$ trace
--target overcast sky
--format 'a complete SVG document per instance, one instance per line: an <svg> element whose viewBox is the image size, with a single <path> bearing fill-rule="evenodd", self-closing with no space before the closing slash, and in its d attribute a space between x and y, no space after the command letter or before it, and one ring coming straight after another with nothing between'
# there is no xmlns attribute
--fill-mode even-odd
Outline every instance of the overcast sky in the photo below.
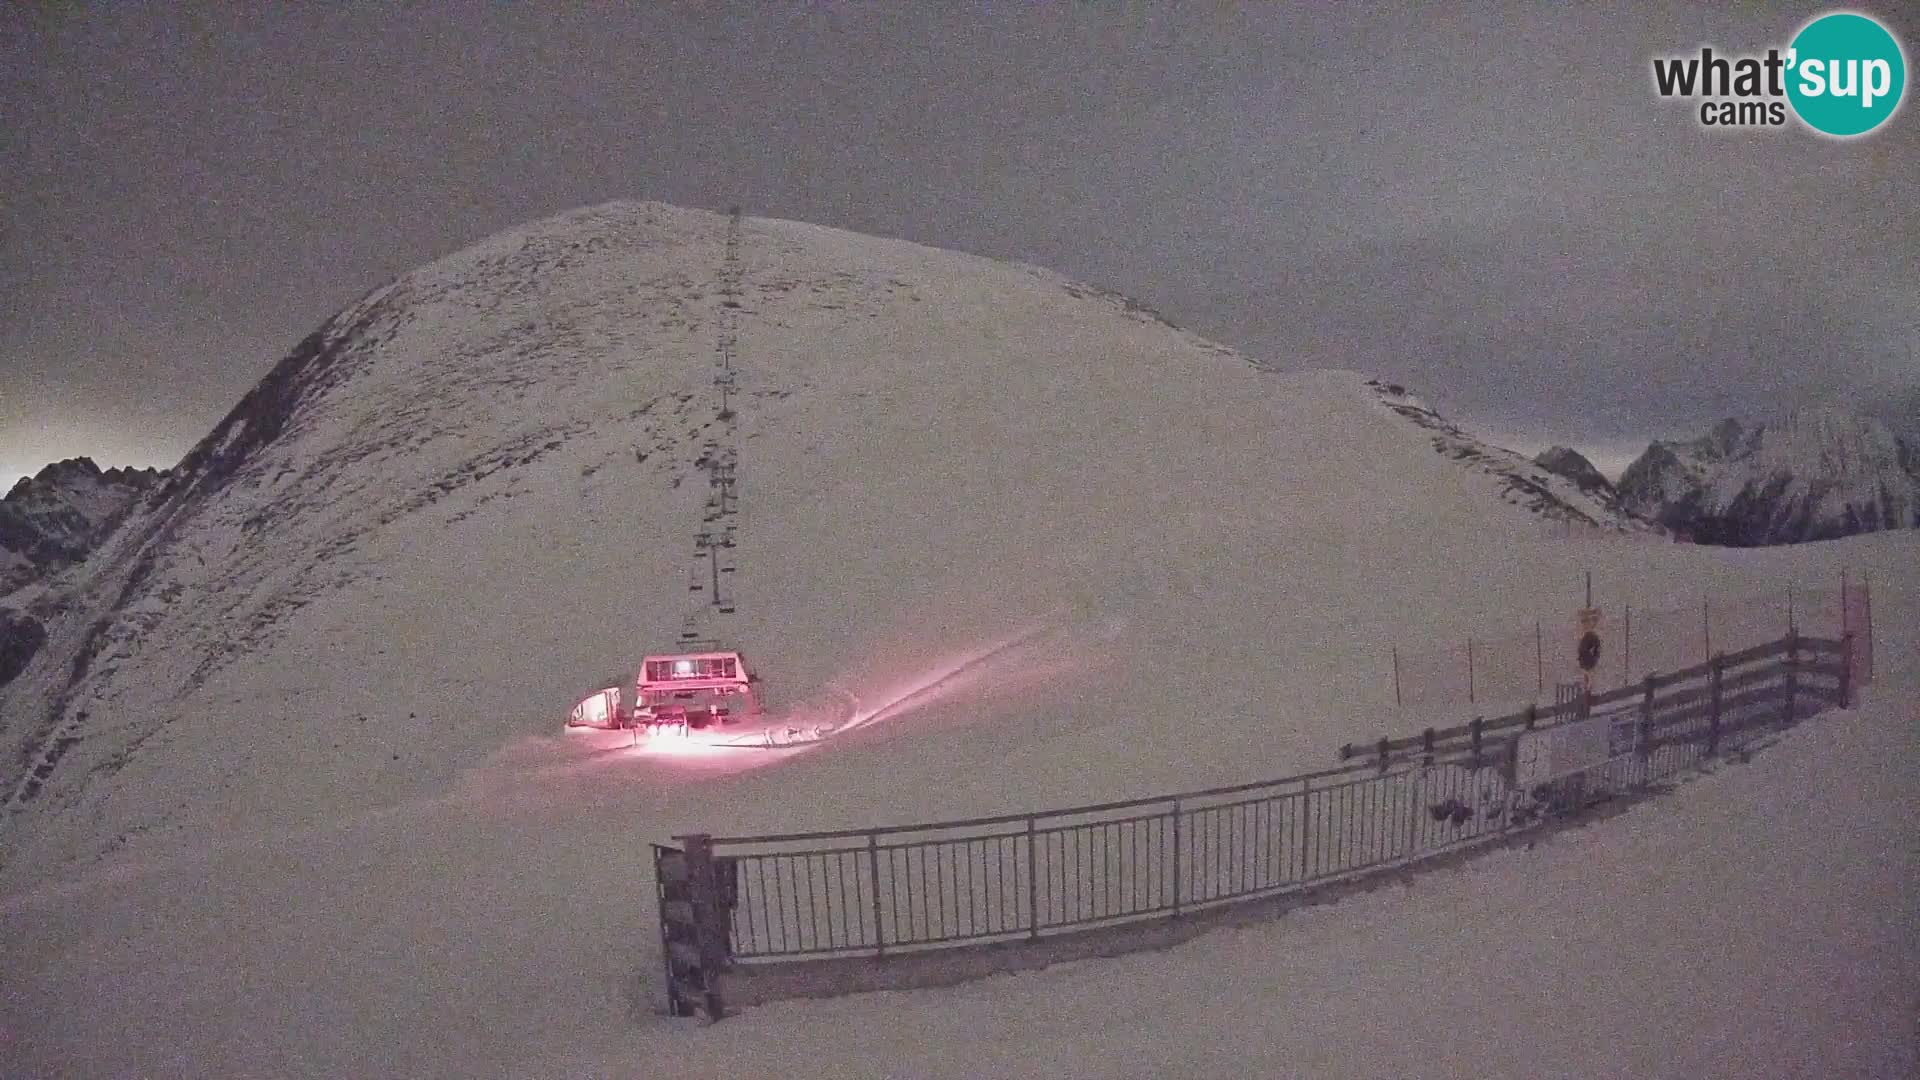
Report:
<svg viewBox="0 0 1920 1080"><path fill-rule="evenodd" d="M1394 5L1253 5L1239 14L1135 4L613 7L490 4L219 6L8 4L0 27L0 484L55 458L87 453L104 463L171 464L284 353L335 310L389 277L517 222L609 198L647 198L821 223L1042 265L1135 295L1184 325L1287 367L1350 366L1402 380L1479 428L1526 447L1558 440L1617 455L1720 417L1920 381L1920 116L1911 102L1878 134L1841 144L1797 128L1703 131L1689 105L1655 98L1648 66L1653 54L1782 47L1817 7L1737 4L1440 5L1410 18ZM1917 55L1914 18L1870 4Z"/></svg>

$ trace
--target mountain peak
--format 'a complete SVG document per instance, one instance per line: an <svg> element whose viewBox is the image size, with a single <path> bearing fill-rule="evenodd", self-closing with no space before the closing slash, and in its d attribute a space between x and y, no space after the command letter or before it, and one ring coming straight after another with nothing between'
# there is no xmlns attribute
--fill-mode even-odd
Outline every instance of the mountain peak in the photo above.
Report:
<svg viewBox="0 0 1920 1080"><path fill-rule="evenodd" d="M1920 476L1915 473L1916 456L1879 419L1828 406L1799 409L1774 422L1720 421L1704 437L1688 442L1655 442L1622 476L1620 491L1630 508L1705 542L1749 546L1832 538L1860 532L1920 525Z"/></svg>
<svg viewBox="0 0 1920 1080"><path fill-rule="evenodd" d="M1543 468L1572 481L1585 492L1613 491L1613 486L1599 470L1583 455L1570 447L1554 446L1534 457L1534 462Z"/></svg>
<svg viewBox="0 0 1920 1080"><path fill-rule="evenodd" d="M82 456L51 463L31 477L21 477L0 502L0 596L79 562L93 548L123 509L159 484L165 473L156 469L115 468L103 470L91 458Z"/></svg>
<svg viewBox="0 0 1920 1080"><path fill-rule="evenodd" d="M1696 445L1722 459L1731 457L1740 451L1743 438L1749 434L1749 430L1737 418L1727 418L1716 424L1703 439L1698 441Z"/></svg>

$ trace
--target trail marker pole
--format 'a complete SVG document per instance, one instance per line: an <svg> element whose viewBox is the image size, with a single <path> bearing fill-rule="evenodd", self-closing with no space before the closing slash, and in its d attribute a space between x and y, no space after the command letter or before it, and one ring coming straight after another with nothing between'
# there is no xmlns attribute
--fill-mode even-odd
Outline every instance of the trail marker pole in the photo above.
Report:
<svg viewBox="0 0 1920 1080"><path fill-rule="evenodd" d="M1467 642L1467 680L1468 698L1470 703L1475 702L1474 654L1472 638L1468 637Z"/></svg>
<svg viewBox="0 0 1920 1080"><path fill-rule="evenodd" d="M1862 581L1863 595L1862 599L1863 619L1863 631L1865 636L1867 681L1871 682L1877 679L1877 647L1874 635L1873 615L1870 576L1863 570Z"/></svg>
<svg viewBox="0 0 1920 1080"><path fill-rule="evenodd" d="M1854 662L1854 635L1850 630L1842 634L1842 672L1839 689L1839 704L1841 708L1849 708L1853 702Z"/></svg>
<svg viewBox="0 0 1920 1080"><path fill-rule="evenodd" d="M1625 686L1630 680L1631 636L1631 609L1630 605L1625 608L1623 634L1623 649L1620 686Z"/></svg>
<svg viewBox="0 0 1920 1080"><path fill-rule="evenodd" d="M1544 693L1543 635L1540 621L1536 618L1536 658L1537 694Z"/></svg>
<svg viewBox="0 0 1920 1080"><path fill-rule="evenodd" d="M1799 665L1799 644L1797 635L1789 633L1787 641L1787 651L1785 667L1784 706L1784 726L1791 726L1795 721L1798 684L1797 676Z"/></svg>
<svg viewBox="0 0 1920 1080"><path fill-rule="evenodd" d="M1710 659L1712 655L1712 646L1710 616L1710 600L1703 596L1703 662Z"/></svg>
<svg viewBox="0 0 1920 1080"><path fill-rule="evenodd" d="M1707 751L1709 755L1717 753L1721 732L1722 714L1722 687L1724 656L1716 654L1711 663L1709 690L1710 690L1710 707Z"/></svg>
<svg viewBox="0 0 1920 1080"><path fill-rule="evenodd" d="M1843 634L1852 629L1849 617L1850 613L1848 591L1848 572L1844 567L1841 571L1841 590L1840 594L1841 612L1841 629Z"/></svg>

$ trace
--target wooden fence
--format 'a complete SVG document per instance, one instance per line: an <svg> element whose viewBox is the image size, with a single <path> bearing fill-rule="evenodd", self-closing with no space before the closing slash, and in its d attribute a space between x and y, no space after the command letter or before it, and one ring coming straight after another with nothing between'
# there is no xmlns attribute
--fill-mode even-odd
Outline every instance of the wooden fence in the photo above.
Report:
<svg viewBox="0 0 1920 1080"><path fill-rule="evenodd" d="M1339 767L1281 779L1055 811L856 830L739 837L684 836L655 849L667 994L674 1014L720 1015L720 976L730 970L837 959L863 963L896 955L1043 939L1191 913L1403 868L1543 825L1599 801L1630 793L1829 706L1845 706L1854 691L1854 641L1789 636L1598 695L1341 749Z"/></svg>
<svg viewBox="0 0 1920 1080"><path fill-rule="evenodd" d="M1593 612L1593 627L1605 650L1590 672L1578 666L1576 612L1509 626L1502 632L1471 634L1449 642L1428 642L1421 648L1389 647L1379 658L1374 683L1383 689L1371 701L1382 717L1419 718L1443 712L1514 708L1545 697L1561 682L1589 679L1595 692L1634 685L1650 664L1706 663L1718 652L1734 652L1776 640L1791 631L1835 640L1852 632L1862 647L1855 664L1863 682L1871 680L1872 598L1868 576L1841 572L1837 589L1787 588L1772 594L1703 594L1690 604L1660 608L1619 605Z"/></svg>

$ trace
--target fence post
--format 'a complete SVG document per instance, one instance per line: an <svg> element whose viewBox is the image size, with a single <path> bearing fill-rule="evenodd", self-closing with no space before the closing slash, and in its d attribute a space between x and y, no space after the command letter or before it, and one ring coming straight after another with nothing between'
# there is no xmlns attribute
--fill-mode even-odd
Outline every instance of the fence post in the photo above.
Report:
<svg viewBox="0 0 1920 1080"><path fill-rule="evenodd" d="M1797 693L1797 678L1799 642L1797 633L1789 632L1787 639L1787 652L1785 664L1784 705L1784 726L1792 726L1795 718Z"/></svg>
<svg viewBox="0 0 1920 1080"><path fill-rule="evenodd" d="M1390 737L1383 735L1377 745L1377 766L1379 771L1383 773L1387 770L1390 752Z"/></svg>
<svg viewBox="0 0 1920 1080"><path fill-rule="evenodd" d="M1424 729L1422 737L1423 765L1429 767L1433 765L1435 741L1435 730L1431 727Z"/></svg>
<svg viewBox="0 0 1920 1080"><path fill-rule="evenodd" d="M1530 731L1535 728L1537 721L1537 712L1538 708L1536 703L1529 703L1525 711L1524 722L1525 729Z"/></svg>
<svg viewBox="0 0 1920 1080"><path fill-rule="evenodd" d="M1712 660L1709 680L1710 696L1710 706L1708 740L1708 755L1716 754L1721 734L1722 712L1722 683L1724 660L1724 654L1716 653Z"/></svg>
<svg viewBox="0 0 1920 1080"><path fill-rule="evenodd" d="M1473 642L1470 636L1467 640L1467 659L1468 693L1469 703L1474 703L1475 697L1474 657Z"/></svg>
<svg viewBox="0 0 1920 1080"><path fill-rule="evenodd" d="M1852 688L1854 676L1854 634L1850 631L1844 631L1841 638L1842 654L1842 672L1839 687L1839 707L1846 708L1851 706L1853 697Z"/></svg>
<svg viewBox="0 0 1920 1080"><path fill-rule="evenodd" d="M1483 733L1483 717L1477 716L1471 721L1470 728L1471 747L1473 767L1476 771L1480 768L1481 764Z"/></svg>
<svg viewBox="0 0 1920 1080"><path fill-rule="evenodd" d="M1400 677L1400 668L1397 651L1397 645L1391 647L1394 692L1396 708L1402 707L1402 695Z"/></svg>
<svg viewBox="0 0 1920 1080"><path fill-rule="evenodd" d="M1712 646L1710 616L1710 600L1703 596L1703 660L1712 657Z"/></svg>
<svg viewBox="0 0 1920 1080"><path fill-rule="evenodd" d="M875 935L876 957L885 957L885 943L881 915L881 906L879 889L877 833L869 832L868 837L868 862L871 904Z"/></svg>
<svg viewBox="0 0 1920 1080"><path fill-rule="evenodd" d="M1026 821L1028 898L1030 921L1030 939L1038 939L1040 920L1038 905L1037 870L1037 837L1035 816L1029 815ZM1176 821L1175 857L1177 862L1178 854L1177 823Z"/></svg>
<svg viewBox="0 0 1920 1080"><path fill-rule="evenodd" d="M1402 791L1406 797L1399 802L1406 810L1404 817L1405 854L1410 857L1417 851L1419 809L1424 799L1424 790L1422 785L1423 773L1411 772L1402 775Z"/></svg>
<svg viewBox="0 0 1920 1080"><path fill-rule="evenodd" d="M1656 674L1649 672L1644 681L1641 709L1639 738L1637 740L1639 754L1643 759L1650 756L1653 727L1653 701L1657 683Z"/></svg>
<svg viewBox="0 0 1920 1080"><path fill-rule="evenodd" d="M727 939L720 923L725 919L720 899L711 839L706 833L674 837L683 844L683 895L692 924L681 931L693 941L674 941L667 935L670 1008L678 1015L687 1015L687 1011L704 1012L708 1022L718 1021L724 1014L717 976L731 964Z"/></svg>
<svg viewBox="0 0 1920 1080"><path fill-rule="evenodd" d="M1543 635L1540 621L1536 618L1536 660L1537 694L1544 693Z"/></svg>
<svg viewBox="0 0 1920 1080"><path fill-rule="evenodd" d="M1302 780L1301 819L1297 830L1301 839L1301 882L1309 880L1311 863L1312 849L1311 842L1313 833L1311 809L1312 780L1310 778Z"/></svg>
<svg viewBox="0 0 1920 1080"><path fill-rule="evenodd" d="M1863 630L1865 645L1865 662L1866 681L1872 682L1877 681L1877 644L1874 632L1873 613L1870 576L1863 570L1862 579L1862 590Z"/></svg>
<svg viewBox="0 0 1920 1080"><path fill-rule="evenodd" d="M1178 917L1181 912L1182 883L1184 875L1183 863L1181 858L1182 850L1181 807L1180 800L1174 798L1172 807L1174 872L1173 891L1173 916Z"/></svg>
<svg viewBox="0 0 1920 1080"><path fill-rule="evenodd" d="M1625 686L1630 679L1631 659L1631 608L1629 604L1625 609L1624 616L1622 670L1620 685Z"/></svg>
<svg viewBox="0 0 1920 1080"><path fill-rule="evenodd" d="M1841 571L1840 609L1840 629L1843 634L1852 628L1849 618L1848 571L1844 566Z"/></svg>
<svg viewBox="0 0 1920 1080"><path fill-rule="evenodd" d="M1512 810L1516 800L1515 788L1518 781L1518 759L1520 742L1523 736L1517 733L1504 740L1504 749L1502 753L1501 770L1505 788L1503 795L1504 806L1501 815L1501 829L1503 833L1511 829L1513 822Z"/></svg>

